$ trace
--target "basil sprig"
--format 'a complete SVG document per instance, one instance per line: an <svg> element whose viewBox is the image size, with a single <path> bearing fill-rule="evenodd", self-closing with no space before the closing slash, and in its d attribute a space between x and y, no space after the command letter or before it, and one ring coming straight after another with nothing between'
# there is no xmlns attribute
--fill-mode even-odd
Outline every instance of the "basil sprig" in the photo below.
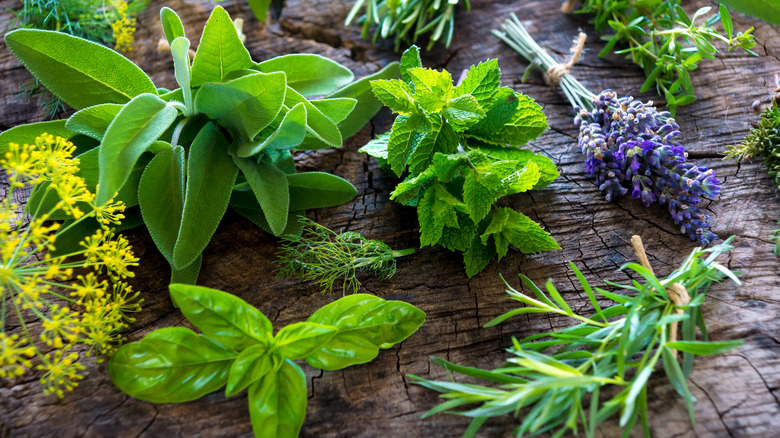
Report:
<svg viewBox="0 0 780 438"><path fill-rule="evenodd" d="M170 91L156 87L147 74L126 58L99 44L58 32L28 29L15 30L5 36L8 47L38 80L77 112L67 120L26 125L0 133L0 153L6 152L8 142L30 143L43 132L60 135L77 145L81 167L80 175L95 193L97 206L114 199L123 201L129 209L124 216L146 225L155 243L173 269L172 282L195 283L200 268L201 255L229 206L275 236L301 231L296 216L306 209L335 206L350 201L358 192L347 180L322 172L296 173L291 149L306 150L341 146L343 139L355 134L382 106L370 91L369 80L400 77L398 62L356 82L351 70L332 60L315 54L291 54L255 63L244 46L226 10L216 6L205 26L195 57L190 60L190 44L178 14L167 8L161 10L161 24L171 48L177 89ZM59 202L53 192L43 190L32 198L31 211L49 211L39 205ZM66 236L75 244L98 228L97 223Z"/></svg>
<svg viewBox="0 0 780 438"><path fill-rule="evenodd" d="M115 385L129 395L147 401L162 403L191 401L224 387L228 397L247 389L251 421L256 437L296 437L304 420L307 401L307 387L303 370L293 361L303 359L313 367L325 370L336 370L373 360L381 349L388 349L413 334L425 322L425 313L411 304L398 301L389 301L367 294L356 294L344 297L318 310L305 321L285 326L274 335L271 322L258 310L234 295L205 287L173 284L170 288L171 297L187 319L203 333L198 334L188 328L174 327L156 330L138 342L126 344L119 348L109 362L109 373Z"/></svg>

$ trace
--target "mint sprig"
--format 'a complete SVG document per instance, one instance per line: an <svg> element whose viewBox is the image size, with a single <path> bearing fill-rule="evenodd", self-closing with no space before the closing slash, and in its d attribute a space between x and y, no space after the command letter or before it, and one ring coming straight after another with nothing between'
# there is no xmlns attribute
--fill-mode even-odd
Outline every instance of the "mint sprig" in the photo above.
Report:
<svg viewBox="0 0 780 438"><path fill-rule="evenodd" d="M539 106L530 98L500 85L501 74L497 60L490 60L471 67L461 82L456 87L449 72L422 68L418 47L413 46L403 54L401 62L401 80L372 80L371 85L377 98L398 115L391 130L365 145L361 151L377 157L399 177L405 176L390 198L404 205L417 207L421 246L441 244L450 250L463 252L467 275L471 277L484 269L491 260L504 258L510 245L528 254L560 248L553 238L536 223L521 213L495 205L501 197L548 186L559 174L553 162L548 158L518 147L542 134L547 128L546 119Z"/></svg>

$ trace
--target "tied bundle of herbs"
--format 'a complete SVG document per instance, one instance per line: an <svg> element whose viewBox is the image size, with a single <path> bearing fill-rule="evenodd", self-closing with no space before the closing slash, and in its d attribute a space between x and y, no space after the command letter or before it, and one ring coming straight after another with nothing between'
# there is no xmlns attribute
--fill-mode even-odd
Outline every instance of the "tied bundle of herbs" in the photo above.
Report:
<svg viewBox="0 0 780 438"><path fill-rule="evenodd" d="M752 34L753 28L734 34L732 20L726 7L721 5L718 13L708 15L712 7L702 7L690 17L680 4L681 0L584 0L578 13L593 15L592 21L597 31L603 34L610 29L615 32L602 36L608 42L598 56L603 57L612 52L625 55L642 68L647 78L639 92L645 92L654 86L659 94L665 98L670 111L674 115L676 107L689 104L696 100L689 72L698 69L698 63L704 59L714 59L718 51L713 44L717 41L727 44L730 51L740 48L753 55L758 56L750 50L756 43ZM714 27L720 20L725 34L721 33ZM616 47L626 47L616 51Z"/></svg>
<svg viewBox="0 0 780 438"><path fill-rule="evenodd" d="M757 126L753 128L740 144L729 146L725 159L749 159L753 157L763 157L763 161L778 190L780 189L780 76L776 79L777 85L773 99L761 115ZM773 238L776 242L774 250L775 254L780 254L780 230L776 230Z"/></svg>
<svg viewBox="0 0 780 438"><path fill-rule="evenodd" d="M376 43L378 39L395 38L394 47L397 52L402 44L416 43L419 36L430 33L429 38L428 51L437 43L443 39L446 49L450 46L455 28L455 19L456 7L461 3L465 11L470 11L470 0L357 0L350 11L346 19L345 26L351 25L363 7L365 14L357 18L357 22L363 24L362 37L368 39L371 26L377 25L371 42Z"/></svg>
<svg viewBox="0 0 780 438"><path fill-rule="evenodd" d="M79 174L96 193L95 205L102 206L115 197L127 206L128 224L145 225L161 253L171 265L174 281L194 284L200 269L203 252L229 206L274 236L301 231L296 216L308 209L339 205L352 199L357 191L347 180L322 172L297 173L291 150L308 150L341 146L343 138L353 135L382 107L370 91L370 79L398 77L398 63L358 81L347 67L319 55L293 54L257 62L252 60L226 10L216 6L206 24L195 57L191 60L182 22L172 9L161 9L162 28L171 48L176 81L180 87L172 91L156 87L143 71L120 54L97 44L58 32L23 29L5 35L8 48L45 86L78 111L67 120L23 125L0 134L0 145L10 138L28 138L44 129L72 140L78 147L78 157L83 166ZM31 200L33 207L57 202L56 193ZM85 225L83 236L93 232Z"/></svg>
<svg viewBox="0 0 780 438"><path fill-rule="evenodd" d="M644 278L645 284L634 281L632 285L608 284L628 292L624 295L595 287L595 292L618 303L605 309L600 306L594 291L574 264L570 265L593 306L594 315L588 317L575 314L549 279L546 285L547 294L526 277L519 276L535 296L524 294L507 285L510 297L526 306L507 312L484 326L493 326L515 315L542 313L564 315L581 322L565 329L530 336L520 340L513 338L513 345L507 351L512 355L503 368L487 370L457 365L439 358L431 359L450 373L458 373L495 384L490 386L430 380L410 375L420 385L440 393L447 401L429 411L426 416L442 412L466 416L473 419L464 436L474 436L488 418L506 414L523 415L521 423L515 431L517 437L555 431L554 436L561 436L569 430L576 435L581 424L588 438L596 436L597 425L617 413L627 437L639 421L646 437L651 436L648 415L648 382L660 364L672 386L685 401L690 421L694 423L693 398L686 383L691 372L695 356L718 354L740 345L743 341L713 341L709 339L700 307L711 284L727 277L740 284L735 275L715 260L719 255L731 250L730 239L709 249L696 248L679 268L663 279L657 278L647 260L640 239L634 235L633 243L642 264L630 263L623 266ZM620 392L604 401L602 391L617 386ZM704 341L696 340L697 326ZM678 363L678 352L682 352L682 362Z"/></svg>
<svg viewBox="0 0 780 438"><path fill-rule="evenodd" d="M449 72L422 68L418 47L413 46L404 53L401 62L401 80L375 80L370 83L378 99L398 114L390 130L365 146L360 150L378 158L398 176L407 176L393 191L391 199L405 205L416 207L420 229L420 244L424 246L438 244L450 250L462 252L467 275L474 276L487 266L490 260L503 258L511 245L525 253L536 253L560 248L552 237L530 218L510 208L494 205L501 197L547 186L560 174L549 158L518 147L542 134L547 128L546 119L539 106L530 98L500 85L501 72L495 59L471 67L460 84L454 86Z"/></svg>
<svg viewBox="0 0 780 438"><path fill-rule="evenodd" d="M415 306L399 301L389 301L366 294L357 294L342 298L319 309L305 321L284 326L274 335L271 321L257 309L231 294L207 288L174 284L170 286L171 297L184 315L202 334L183 327L174 327L155 330L140 341L124 345L115 354L109 364L109 372L115 385L130 396L157 403L179 403L194 400L225 387L225 395L231 397L247 389L250 418L255 437L297 437L306 415L307 397L306 377L300 366L293 361L304 360L312 367L328 372L371 361L378 355L380 349L388 349L412 335L425 321L426 314Z"/></svg>
<svg viewBox="0 0 780 438"><path fill-rule="evenodd" d="M631 191L631 196L642 200L646 208L657 202L666 206L674 221L689 238L705 245L717 238L708 225L709 217L699 205L706 198L716 198L720 192L720 185L712 170L688 162L684 146L675 139L681 134L679 126L669 112L657 110L651 102L643 103L630 96L620 97L610 90L604 90L597 96L566 72L573 62L565 63L564 68L533 40L514 13L495 34L524 57L547 72L546 77L554 76L553 84L559 85L575 110L574 122L579 128L578 146L585 157L585 168L588 175L596 179L599 189L605 192L606 199L610 201ZM585 38L582 33L576 50L581 50Z"/></svg>

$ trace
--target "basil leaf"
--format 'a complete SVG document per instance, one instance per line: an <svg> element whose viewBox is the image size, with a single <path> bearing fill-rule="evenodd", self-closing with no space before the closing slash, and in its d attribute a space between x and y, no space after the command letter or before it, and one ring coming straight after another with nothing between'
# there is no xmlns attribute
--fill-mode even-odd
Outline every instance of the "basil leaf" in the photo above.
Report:
<svg viewBox="0 0 780 438"><path fill-rule="evenodd" d="M286 113L278 128L262 142L258 143L247 142L242 144L237 150L236 154L240 157L248 157L256 154L268 147L272 147L278 149L290 149L301 144L306 134L306 123L307 115L304 103L298 103Z"/></svg>
<svg viewBox="0 0 780 438"><path fill-rule="evenodd" d="M196 137L189 149L185 198L180 227L173 252L173 265L177 270L188 266L199 256L208 244L226 211L238 170L227 152L228 143L213 123L208 122Z"/></svg>
<svg viewBox="0 0 780 438"><path fill-rule="evenodd" d="M173 10L167 7L163 7L160 11L160 19L165 37L170 45L176 38L185 36L185 32L180 18Z"/></svg>
<svg viewBox="0 0 780 438"><path fill-rule="evenodd" d="M82 109L71 116L65 124L66 128L71 131L88 136L97 140L102 140L106 131L123 106L120 104L113 104L109 103L105 104L96 105Z"/></svg>
<svg viewBox="0 0 780 438"><path fill-rule="evenodd" d="M228 378L228 370L237 353L204 336L185 328L177 327L155 330L140 341L123 345L113 355L108 365L109 373L114 384L124 392L139 399L159 403L182 402L195 400L224 386Z"/></svg>
<svg viewBox="0 0 780 438"><path fill-rule="evenodd" d="M318 350L306 357L306 361L313 367L325 370L337 370L351 365L368 362L377 357L379 348L388 348L412 335L425 322L425 313L414 306L400 301L389 301L367 294L355 294L340 299L320 309L310 316L306 321L338 327L339 331L334 337Z"/></svg>
<svg viewBox="0 0 780 438"><path fill-rule="evenodd" d="M187 319L207 336L224 345L235 350L240 351L257 344L264 344L270 340L272 335L272 326L270 321L258 310L234 295L213 289L197 286L177 284L171 284L169 288L172 300L176 304Z"/></svg>
<svg viewBox="0 0 780 438"><path fill-rule="evenodd" d="M136 161L144 151L168 129L175 119L178 113L176 109L169 106L155 95L146 93L138 96L127 103L117 115L107 130L102 141L99 154L100 178L95 201L97 205L102 205L109 201L125 182Z"/></svg>
<svg viewBox="0 0 780 438"><path fill-rule="evenodd" d="M289 210L294 211L337 206L350 201L356 196L357 190L351 183L344 179L334 175L322 172L306 172L286 175L289 188Z"/></svg>
<svg viewBox="0 0 780 438"><path fill-rule="evenodd" d="M266 163L256 163L246 158L233 157L233 160L243 173L247 180L263 212L273 235L280 236L286 227L289 208L289 189L286 174L274 166Z"/></svg>
<svg viewBox="0 0 780 438"><path fill-rule="evenodd" d="M297 437L299 433L305 417L307 401L307 391L305 375L301 368L289 360L285 360L277 372L265 374L261 380L250 385L248 396L250 416L253 429L255 436L267 438L278 437Z"/></svg>
<svg viewBox="0 0 780 438"><path fill-rule="evenodd" d="M277 57L259 63L253 68L264 73L279 72L285 72L287 80L287 85L302 95L308 97L328 94L352 82L354 78L353 73L346 67L328 58L315 54L291 54Z"/></svg>
<svg viewBox="0 0 780 438"><path fill-rule="evenodd" d="M283 73L275 73L269 74L257 73L222 83L207 83L200 87L195 99L197 109L243 140L252 140L259 132L273 121L281 109L285 98L285 78Z"/></svg>
<svg viewBox="0 0 780 438"><path fill-rule="evenodd" d="M331 326L307 322L300 322L286 326L280 330L274 338L274 346L283 357L292 360L302 359L317 350L337 333L338 328Z"/></svg>
<svg viewBox="0 0 780 438"><path fill-rule="evenodd" d="M382 103L379 101L371 90L370 81L380 79L396 79L400 76L399 62L392 62L376 73L366 76L357 81L350 84L328 96L328 98L347 97L356 99L357 103L355 107L349 115L343 120L337 123L343 138L348 138L357 133L372 118L377 114L382 107Z"/></svg>
<svg viewBox="0 0 780 438"><path fill-rule="evenodd" d="M274 370L275 366L271 355L268 351L268 347L264 345L254 345L242 351L231 365L225 395L228 397L235 395L251 384L258 381L266 374Z"/></svg>
<svg viewBox="0 0 780 438"><path fill-rule="evenodd" d="M138 188L138 200L144 222L156 246L169 263L173 266L173 253L180 226L184 202L184 150L180 145L175 148L161 151L149 163L141 176Z"/></svg>
<svg viewBox="0 0 780 438"><path fill-rule="evenodd" d="M208 82L220 82L230 72L255 66L249 53L241 41L235 27L228 13L220 6L216 6L212 12L203 30L202 36L192 66L192 86L197 87Z"/></svg>
<svg viewBox="0 0 780 438"><path fill-rule="evenodd" d="M18 29L7 34L4 39L10 50L45 87L70 106L78 110L91 106L104 103L126 103L136 96L146 93L156 94L156 88L147 75L138 67L122 55L108 48L96 43L60 32L31 29Z"/></svg>

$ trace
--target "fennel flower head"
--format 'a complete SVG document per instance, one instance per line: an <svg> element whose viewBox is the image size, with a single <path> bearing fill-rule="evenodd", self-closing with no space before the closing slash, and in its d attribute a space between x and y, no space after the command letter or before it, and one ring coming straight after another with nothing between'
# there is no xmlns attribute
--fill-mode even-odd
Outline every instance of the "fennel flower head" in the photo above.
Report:
<svg viewBox="0 0 780 438"><path fill-rule="evenodd" d="M133 275L130 269L139 264L127 240L109 228L123 219L124 203L112 200L104 205L95 205L93 192L79 173L79 159L72 157L76 147L68 140L43 133L32 144L9 143L0 157L0 168L7 180L5 197L0 201L0 290L2 294L2 306L0 310L0 378L19 377L34 369L44 372L40 380L45 394L54 394L60 398L84 377L78 373L86 368L80 363L80 355L111 354L124 340L120 332L135 320L129 315L140 310L138 295L124 280ZM91 224L98 230L74 247L58 251L57 242L70 236L79 224ZM23 208L14 201L15 192L30 193L29 200ZM80 344L87 347L75 349Z"/></svg>

